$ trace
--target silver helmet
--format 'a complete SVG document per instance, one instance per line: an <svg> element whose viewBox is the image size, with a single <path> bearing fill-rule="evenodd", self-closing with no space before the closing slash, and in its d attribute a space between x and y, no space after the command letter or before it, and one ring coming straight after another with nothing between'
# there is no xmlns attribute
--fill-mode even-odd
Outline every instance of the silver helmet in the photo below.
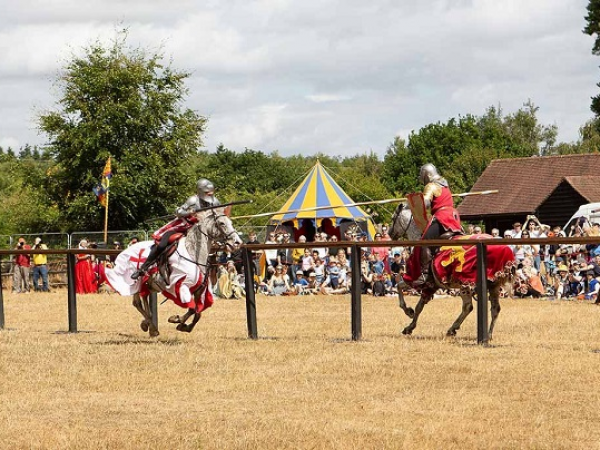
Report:
<svg viewBox="0 0 600 450"><path fill-rule="evenodd" d="M202 178L197 181L197 194L199 199L207 203L212 204L214 200L214 190L215 188L213 183L207 179Z"/></svg>
<svg viewBox="0 0 600 450"><path fill-rule="evenodd" d="M427 163L422 166L420 170L419 179L420 182L426 185L432 181L437 179L441 177L438 172L436 167L432 163Z"/></svg>

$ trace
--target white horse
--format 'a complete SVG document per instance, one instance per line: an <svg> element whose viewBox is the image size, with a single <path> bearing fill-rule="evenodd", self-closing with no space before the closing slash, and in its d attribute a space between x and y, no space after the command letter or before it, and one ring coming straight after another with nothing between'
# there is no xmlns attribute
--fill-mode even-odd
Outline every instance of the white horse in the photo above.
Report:
<svg viewBox="0 0 600 450"><path fill-rule="evenodd" d="M117 256L114 268L106 270L106 277L110 285L121 295L133 295L133 305L141 313L144 318L140 325L143 331L149 331L150 336L159 336L159 331L153 322L148 297L151 292L159 292L188 311L182 316L172 316L167 320L171 323L178 323L177 331L191 332L201 316L202 311L211 306L213 302L208 280L209 258L211 248L214 242L226 242L231 249L242 242L224 208L215 208L197 213L198 223L191 227L187 234L178 241L175 251L168 257L169 273L167 281L156 268L152 270L145 276L133 281L131 276L146 260L154 241L142 241L128 248ZM186 321L193 315L193 322L186 325Z"/></svg>
<svg viewBox="0 0 600 450"><path fill-rule="evenodd" d="M414 310L406 305L402 289L398 287L399 303L401 308L412 321L401 333L410 335L416 327L418 319L425 305L431 300L438 289L459 289L462 300L462 309L460 314L447 332L447 336L455 336L463 322L473 309L473 300L475 292L475 277L476 246L454 246L442 247L434 257L431 271L436 287L420 289L420 298ZM489 340L491 340L495 323L501 309L499 301L502 287L511 281L514 270L514 254L508 245L486 245L487 274L486 272L488 296L491 304L491 321L489 329ZM392 223L390 231L390 237L395 240L405 237L412 241L417 241L421 239L421 232L414 221L411 211L402 202L396 209L392 217ZM455 242L459 239L493 238L487 235L456 236L451 239Z"/></svg>

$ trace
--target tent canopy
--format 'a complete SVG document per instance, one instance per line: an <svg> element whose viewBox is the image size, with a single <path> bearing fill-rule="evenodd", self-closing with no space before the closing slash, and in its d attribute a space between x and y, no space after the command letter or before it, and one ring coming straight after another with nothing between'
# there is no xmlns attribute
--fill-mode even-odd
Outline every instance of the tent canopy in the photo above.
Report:
<svg viewBox="0 0 600 450"><path fill-rule="evenodd" d="M375 229L371 217L361 208L357 206L342 206L355 203L342 189L325 170L318 161L292 195L276 214L272 216L269 222L272 225L278 225L292 220L296 226L304 219L311 219L316 221L316 226L320 225L321 221L326 218L334 219L338 224L345 219L354 222L367 222L368 234L373 237Z"/></svg>

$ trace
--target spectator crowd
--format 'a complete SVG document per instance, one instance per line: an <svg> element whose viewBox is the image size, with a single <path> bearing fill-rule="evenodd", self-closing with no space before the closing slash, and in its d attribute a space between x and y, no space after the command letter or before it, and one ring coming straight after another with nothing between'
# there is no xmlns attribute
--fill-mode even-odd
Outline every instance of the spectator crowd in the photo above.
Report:
<svg viewBox="0 0 600 450"><path fill-rule="evenodd" d="M379 225L372 241L368 240L368 235L355 225L342 233L329 222L317 228L304 224L300 230L284 228L268 231L264 244L285 244L286 248L273 248L253 252L254 289L257 293L272 296L307 295L332 295L349 293L352 281L349 244L360 243L360 289L362 293L377 296L392 296L396 294L412 248L406 247L391 247L385 242L391 240L386 224ZM577 237L591 236L600 238L600 223L592 222L582 217L567 230L542 224L535 216L527 216L523 224L517 222L502 233L497 227L488 232L493 238L520 239L534 239L534 243L517 243L509 245L515 256L517 271L512 293L505 294L519 297L542 297L552 299L571 299L588 300L599 305L598 294L600 290L600 244L570 244L557 245L545 243L543 238L572 236ZM26 293L32 291L46 292L50 290L47 254L33 253L13 256L13 293ZM76 292L80 294L108 291L103 269L112 265L116 256L98 256L82 253L76 255L75 280ZM245 298L244 272L239 256L223 252L218 254L219 267L214 289L219 298ZM14 248L28 250L49 249L40 236L35 238L32 246L21 236ZM466 234L479 234L485 232L480 225L466 224ZM97 248L96 243L83 239L79 243L79 248ZM259 244L256 233L251 231L247 244ZM112 249L121 249L121 242L114 241ZM294 246L295 242L312 245L308 248ZM416 293L405 285L400 284L406 293Z"/></svg>
<svg viewBox="0 0 600 450"><path fill-rule="evenodd" d="M300 243L312 243L311 248L294 248L294 234L286 230L273 230L266 234L265 244L289 244L288 248L268 249L254 253L254 286L257 293L271 296L304 295L331 295L348 293L351 285L350 249L346 243L364 243L361 247L360 267L361 293L377 296L390 296L395 295L412 249L408 247L391 247L383 242L391 240L385 224L379 226L373 241L367 240L367 234L359 230L349 230L339 239L336 234L329 235L320 229L314 229L313 241L308 241L305 235L300 234L296 241ZM548 237L583 236L600 236L600 224L581 219L567 231L541 224L535 216L527 216L523 224L517 222L503 233L497 228L491 229L489 233L493 238L528 239L540 239L539 243L509 245L515 256L517 270L512 293L505 293L517 297L542 297L552 299L572 299L589 300L597 304L600 290L600 246L574 244L564 245L544 244L543 239ZM221 277L226 273L232 284L243 288L244 282L240 261L221 270ZM485 232L480 225L467 224L465 232L469 234L479 234ZM248 243L259 243L256 233L251 233ZM322 247L323 243L341 242L340 246ZM242 294L239 288L237 296L226 292L226 297L242 298ZM402 284L405 293L416 293ZM260 265L261 255L265 263L264 267Z"/></svg>

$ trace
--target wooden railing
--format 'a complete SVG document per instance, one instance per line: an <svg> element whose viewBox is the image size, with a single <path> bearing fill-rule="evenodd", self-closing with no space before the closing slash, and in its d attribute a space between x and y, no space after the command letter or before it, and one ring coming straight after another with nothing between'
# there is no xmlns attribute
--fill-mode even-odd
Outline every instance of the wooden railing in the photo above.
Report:
<svg viewBox="0 0 600 450"><path fill-rule="evenodd" d="M333 243L322 242L282 244L247 244L243 246L242 252L246 289L246 307L248 336L252 339L258 339L252 252L267 249L312 248L317 246L321 248L340 247L350 248L351 280L351 340L360 340L362 336L362 314L360 268L361 247L436 246L454 246L475 245L477 249L477 295L478 299L477 314L477 341L484 344L488 342L488 324L485 253L487 245L500 245L533 244L537 245L562 244L600 244L600 236L598 237L506 239L481 239L454 241L445 240L356 242L340 241ZM77 305L75 287L75 254L116 255L121 251L108 249L61 249L35 250L0 250L0 271L3 267L2 260L17 254L33 254L66 255L67 292L69 332L77 332ZM4 328L5 324L2 279L0 275L0 329ZM157 316L156 293L149 299L154 312L153 319L157 325Z"/></svg>

